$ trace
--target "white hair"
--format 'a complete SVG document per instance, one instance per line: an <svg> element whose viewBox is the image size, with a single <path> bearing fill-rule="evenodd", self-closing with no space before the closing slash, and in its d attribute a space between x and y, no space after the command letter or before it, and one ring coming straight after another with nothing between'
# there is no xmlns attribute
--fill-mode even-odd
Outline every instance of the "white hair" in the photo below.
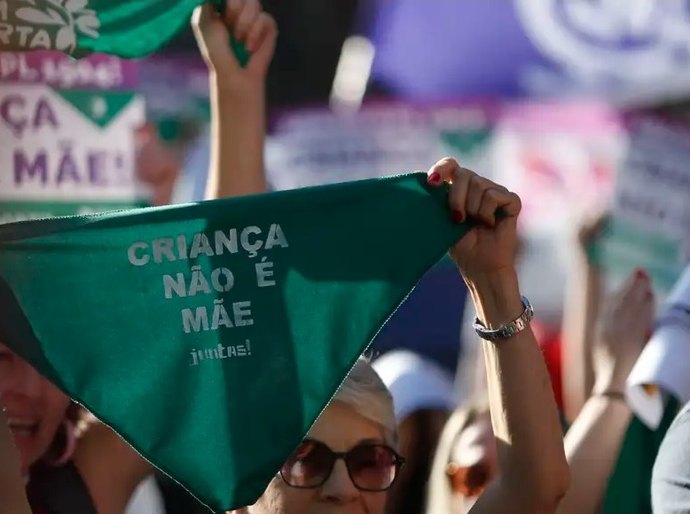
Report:
<svg viewBox="0 0 690 514"><path fill-rule="evenodd" d="M384 435L384 441L395 448L397 444L397 427L392 396L385 384L366 358L362 357L357 360L351 371L338 390L333 400L341 402L351 407L361 416L382 426Z"/></svg>

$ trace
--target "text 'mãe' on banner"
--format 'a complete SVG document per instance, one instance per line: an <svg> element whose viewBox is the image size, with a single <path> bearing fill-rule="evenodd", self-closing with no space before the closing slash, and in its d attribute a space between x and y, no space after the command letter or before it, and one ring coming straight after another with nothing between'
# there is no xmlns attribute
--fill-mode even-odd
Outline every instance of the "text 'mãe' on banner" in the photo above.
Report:
<svg viewBox="0 0 690 514"><path fill-rule="evenodd" d="M137 63L105 55L92 55L77 61L57 52L0 53L0 190L0 224L16 221L144 206L150 199L150 189L137 177L135 131L145 123L144 99L135 92L137 84Z"/></svg>

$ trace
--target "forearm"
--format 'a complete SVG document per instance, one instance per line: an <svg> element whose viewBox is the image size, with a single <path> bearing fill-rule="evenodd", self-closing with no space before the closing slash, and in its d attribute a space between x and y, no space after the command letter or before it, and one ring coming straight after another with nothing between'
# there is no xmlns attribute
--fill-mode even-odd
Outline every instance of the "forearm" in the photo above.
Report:
<svg viewBox="0 0 690 514"><path fill-rule="evenodd" d="M598 396L594 396L588 400L575 422L571 427L565 439L565 447L571 473L571 486L561 504L557 514L593 514L598 512L623 439L631 418L631 411L625 402Z"/></svg>
<svg viewBox="0 0 690 514"><path fill-rule="evenodd" d="M73 460L90 493L99 514L122 513L139 484L154 471L153 466L149 463L111 429L97 421L89 427L84 435L79 441ZM103 465L104 455L108 461L108 466Z"/></svg>
<svg viewBox="0 0 690 514"><path fill-rule="evenodd" d="M211 92L212 112L211 155L206 197L209 199L260 193L266 190L263 158L265 134L265 101L263 84L225 84L211 72Z"/></svg>
<svg viewBox="0 0 690 514"><path fill-rule="evenodd" d="M4 414L0 410L0 502L3 508L2 512L9 512L19 514L31 514L31 510L27 501L24 484L20 471L20 465L18 453L14 445L12 435L10 431Z"/></svg>
<svg viewBox="0 0 690 514"><path fill-rule="evenodd" d="M563 347L563 370L564 404L566 418L572 421L576 418L588 398L593 382L593 373L591 360L594 331L599 310L600 291L601 283L599 269L587 263L585 254L577 257L578 261L572 274L568 279L567 295L565 299L563 324L564 328Z"/></svg>
<svg viewBox="0 0 690 514"><path fill-rule="evenodd" d="M484 342L484 348L492 421L498 447L500 474L498 486L504 490L498 496L515 499L529 509L533 507L542 512L552 511L567 488L568 474L557 411L549 376L541 353L531 330L527 329L508 340L495 343ZM513 270L474 281L469 287L480 319L485 325L495 328L518 317L523 310L516 276Z"/></svg>

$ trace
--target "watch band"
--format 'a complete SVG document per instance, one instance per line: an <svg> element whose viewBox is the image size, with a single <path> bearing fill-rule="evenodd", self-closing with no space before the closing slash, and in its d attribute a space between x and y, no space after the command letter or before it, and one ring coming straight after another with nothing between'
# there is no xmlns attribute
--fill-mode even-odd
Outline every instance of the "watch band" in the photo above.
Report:
<svg viewBox="0 0 690 514"><path fill-rule="evenodd" d="M521 299L524 309L522 314L516 319L496 329L487 329L476 317L474 322L473 327L478 336L483 339L489 341L494 342L508 339L525 330L529 325L534 316L534 311L532 305L524 295Z"/></svg>

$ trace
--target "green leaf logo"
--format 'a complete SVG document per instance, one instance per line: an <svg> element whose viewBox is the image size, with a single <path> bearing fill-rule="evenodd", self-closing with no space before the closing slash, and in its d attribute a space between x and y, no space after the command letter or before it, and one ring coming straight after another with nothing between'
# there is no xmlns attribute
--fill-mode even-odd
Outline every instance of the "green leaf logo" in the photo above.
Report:
<svg viewBox="0 0 690 514"><path fill-rule="evenodd" d="M26 0L30 5L17 9L16 14L17 18L36 27L52 28L55 32L55 49L70 53L76 49L77 43L77 38L82 36L95 39L99 37L100 22L95 11L88 8L88 0L44 0L43 7L36 6L36 2Z"/></svg>

